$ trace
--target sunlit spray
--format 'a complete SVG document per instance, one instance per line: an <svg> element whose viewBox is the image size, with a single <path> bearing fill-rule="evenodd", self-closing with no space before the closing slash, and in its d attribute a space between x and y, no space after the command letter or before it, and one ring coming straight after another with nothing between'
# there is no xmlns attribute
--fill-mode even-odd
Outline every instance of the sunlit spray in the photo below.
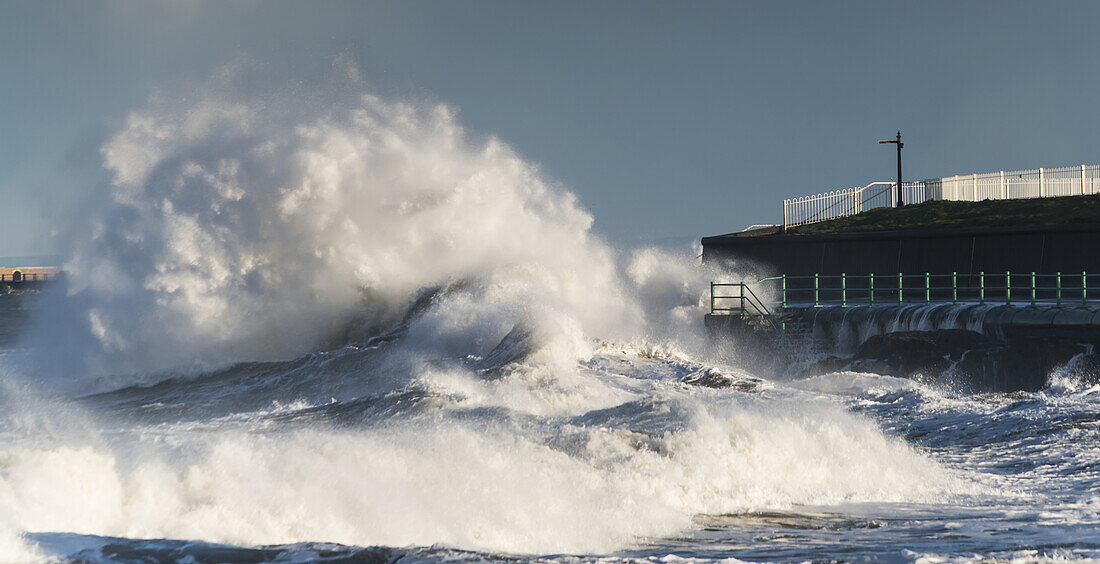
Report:
<svg viewBox="0 0 1100 564"><path fill-rule="evenodd" d="M101 150L112 179L108 197L74 231L67 298L54 300L40 319L73 330L57 334L43 321L31 331L12 377L61 395L51 401L64 407L72 396L152 383L79 400L91 421L42 441L37 429L10 423L0 458L0 507L14 531L208 540L243 545L321 541L360 545L444 545L508 553L607 552L690 528L695 515L854 501L929 501L968 491L969 485L859 416L800 395L700 389L680 382L686 375L708 370L702 347L707 282L721 274L698 265L695 252L616 251L598 238L576 197L498 139L466 133L451 106L385 99L351 75L322 94L283 93L257 100L239 92L231 67L196 90L159 96L131 114Z"/></svg>

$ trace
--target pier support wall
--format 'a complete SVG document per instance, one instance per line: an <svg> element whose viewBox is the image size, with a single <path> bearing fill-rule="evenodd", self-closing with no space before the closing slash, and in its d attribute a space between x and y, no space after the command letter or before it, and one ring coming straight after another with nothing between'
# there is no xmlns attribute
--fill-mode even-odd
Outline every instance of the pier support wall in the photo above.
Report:
<svg viewBox="0 0 1100 564"><path fill-rule="evenodd" d="M1096 225L1048 226L928 230L810 235L779 235L741 236L737 234L703 238L703 260L711 264L727 261L757 265L761 270L790 275L837 274L952 273L994 273L1013 272L1062 273L1100 272L1100 227Z"/></svg>

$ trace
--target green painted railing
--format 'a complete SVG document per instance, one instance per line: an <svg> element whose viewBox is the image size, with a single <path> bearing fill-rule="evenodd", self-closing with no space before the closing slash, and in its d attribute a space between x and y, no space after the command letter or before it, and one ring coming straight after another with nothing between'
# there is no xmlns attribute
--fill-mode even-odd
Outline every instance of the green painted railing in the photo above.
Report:
<svg viewBox="0 0 1100 564"><path fill-rule="evenodd" d="M711 314L734 314L771 317L773 308L806 307L961 303L1003 305L1027 307L1089 307L1100 304L1100 299L1089 299L1100 294L1100 274L1076 273L992 273L958 274L926 274L852 274L790 276L786 275L764 278L753 282L711 283ZM768 300L761 300L758 295L770 296Z"/></svg>
<svg viewBox="0 0 1100 564"><path fill-rule="evenodd" d="M711 282L711 314L734 314L745 317L758 319L767 325L779 335L785 334L783 325L778 323L765 301L760 299L751 288L750 284L745 282L731 283L719 283ZM721 307L719 301L734 300L730 307Z"/></svg>

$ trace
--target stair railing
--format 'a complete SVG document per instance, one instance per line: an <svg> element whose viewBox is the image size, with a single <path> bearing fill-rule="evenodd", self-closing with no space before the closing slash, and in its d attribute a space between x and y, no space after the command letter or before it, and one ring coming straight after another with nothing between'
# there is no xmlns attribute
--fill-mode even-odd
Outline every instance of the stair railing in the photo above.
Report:
<svg viewBox="0 0 1100 564"><path fill-rule="evenodd" d="M775 316L764 301L754 292L749 284L745 282L727 283L719 283L711 282L711 313L735 314L748 319L754 318L762 320L779 336L784 336L784 327L776 320ZM721 307L720 300L735 300L735 305L727 307ZM737 294L722 293L721 288L738 288Z"/></svg>

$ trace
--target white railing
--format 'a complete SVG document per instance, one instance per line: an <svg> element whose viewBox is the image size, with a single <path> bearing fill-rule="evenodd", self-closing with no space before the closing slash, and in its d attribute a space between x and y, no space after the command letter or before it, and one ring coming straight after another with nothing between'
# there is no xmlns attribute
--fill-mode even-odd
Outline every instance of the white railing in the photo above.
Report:
<svg viewBox="0 0 1100 564"><path fill-rule="evenodd" d="M853 215L871 209L892 206L891 197L895 183L889 182L874 182L865 186L837 190L820 194L805 196L784 200L783 207L784 214L783 223L785 228L823 220Z"/></svg>
<svg viewBox="0 0 1100 564"><path fill-rule="evenodd" d="M961 175L902 183L903 201L910 204L934 200L972 201L1082 195L1100 193L1100 165L1082 165L1067 167ZM895 207L897 198L895 182L874 182L869 185L783 200L783 227L789 227L852 215L875 208Z"/></svg>
<svg viewBox="0 0 1100 564"><path fill-rule="evenodd" d="M741 232L745 232L760 229L779 227L779 225L773 224L754 224L741 230Z"/></svg>

